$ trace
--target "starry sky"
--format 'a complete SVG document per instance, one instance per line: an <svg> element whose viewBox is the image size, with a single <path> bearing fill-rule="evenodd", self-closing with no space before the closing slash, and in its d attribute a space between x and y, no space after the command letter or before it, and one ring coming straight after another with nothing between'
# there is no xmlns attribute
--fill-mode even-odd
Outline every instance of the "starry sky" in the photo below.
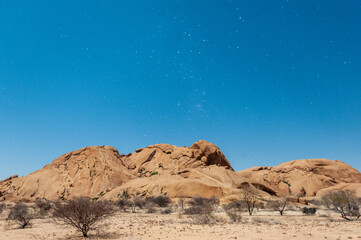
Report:
<svg viewBox="0 0 361 240"><path fill-rule="evenodd" d="M324 1L225 1L221 0L147 1L131 0L115 1L69 0L51 1L29 0L20 1L0 0L0 179L16 174L24 175L41 168L60 155L86 146L99 145L111 145L126 154L138 148L157 143L168 143L180 146L189 146L197 140L203 139L218 145L236 170L265 165L272 166L295 159L316 158L340 159L361 171L361 1Z"/></svg>

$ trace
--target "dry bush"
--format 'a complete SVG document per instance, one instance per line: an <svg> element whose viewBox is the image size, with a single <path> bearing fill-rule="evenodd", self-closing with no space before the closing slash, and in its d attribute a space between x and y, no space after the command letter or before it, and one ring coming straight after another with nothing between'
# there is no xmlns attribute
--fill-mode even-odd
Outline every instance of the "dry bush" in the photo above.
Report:
<svg viewBox="0 0 361 240"><path fill-rule="evenodd" d="M357 199L355 191L349 190L341 190L337 191L330 191L323 195L321 200L324 205L328 208L336 211L340 213L342 218L343 218L350 221L354 221L360 218L361 215L360 210L360 201L361 200Z"/></svg>
<svg viewBox="0 0 361 240"><path fill-rule="evenodd" d="M200 214L192 215L192 218L195 224L211 224L216 222L216 219L214 215L213 214L209 214L203 213L204 214Z"/></svg>
<svg viewBox="0 0 361 240"><path fill-rule="evenodd" d="M317 210L316 208L310 208L304 207L301 209L303 214L308 215L315 215L315 214Z"/></svg>
<svg viewBox="0 0 361 240"><path fill-rule="evenodd" d="M188 200L188 205L190 205L190 207L185 210L185 213L188 214L198 214L210 212L214 212L219 204L219 200L217 197L213 196L210 198L206 198L199 196L194 196L189 202Z"/></svg>
<svg viewBox="0 0 361 240"><path fill-rule="evenodd" d="M43 209L43 210L47 211L51 209L51 203L50 201L46 199L41 199L39 198L35 200L35 204L39 209Z"/></svg>
<svg viewBox="0 0 361 240"><path fill-rule="evenodd" d="M146 212L149 213L156 213L157 211L155 207L154 209L154 206L150 204L147 204L147 205L146 209L147 207Z"/></svg>
<svg viewBox="0 0 361 240"><path fill-rule="evenodd" d="M19 203L14 206L10 208L10 211L7 220L9 221L13 221L18 224L21 228L24 228L28 226L31 226L31 221L34 217L30 212L29 214L28 208L27 206L21 203Z"/></svg>
<svg viewBox="0 0 361 240"><path fill-rule="evenodd" d="M115 206L116 206L121 210L125 212L127 211L127 208L131 206L130 200L128 199L122 199L124 198L120 199L115 202Z"/></svg>
<svg viewBox="0 0 361 240"><path fill-rule="evenodd" d="M283 215L285 210L288 203L287 197L283 199L270 201L268 202L268 206L269 208L279 212L282 217Z"/></svg>
<svg viewBox="0 0 361 240"><path fill-rule="evenodd" d="M0 206L0 216L6 207L6 204L5 203L1 203Z"/></svg>
<svg viewBox="0 0 361 240"><path fill-rule="evenodd" d="M136 209L139 208L139 209L143 209L147 204L146 200L142 197L138 196L135 196L131 198L129 202L132 212L132 213L136 213Z"/></svg>
<svg viewBox="0 0 361 240"><path fill-rule="evenodd" d="M255 208L258 202L257 196L255 192L253 190L249 189L245 189L243 195L243 202L244 202L250 216L251 215L252 215Z"/></svg>
<svg viewBox="0 0 361 240"><path fill-rule="evenodd" d="M116 206L121 210L125 212L129 209L130 209L132 213L136 213L137 208L140 209L144 209L142 208L146 207L149 202L149 199L147 202L143 197L137 196L130 197L129 195L123 195L119 197L121 198L115 202L115 206Z"/></svg>
<svg viewBox="0 0 361 240"><path fill-rule="evenodd" d="M130 208L132 205L131 201L131 197L128 193L127 191L123 191L122 193L118 195L119 198L120 199L115 202L115 206L117 206L121 211L126 212L128 208Z"/></svg>
<svg viewBox="0 0 361 240"><path fill-rule="evenodd" d="M222 206L225 211L228 210L235 210L241 212L245 207L245 205L243 201L239 200L235 200L230 203Z"/></svg>
<svg viewBox="0 0 361 240"><path fill-rule="evenodd" d="M169 208L167 208L163 210L160 212L163 214L171 214L172 212L173 211Z"/></svg>
<svg viewBox="0 0 361 240"><path fill-rule="evenodd" d="M219 200L217 197L213 196L210 198L206 198L199 196L194 196L188 203L191 207L186 209L184 213L193 215L193 219L196 224L209 224L215 222L216 218L215 219L214 213L219 204Z"/></svg>
<svg viewBox="0 0 361 240"><path fill-rule="evenodd" d="M112 215L115 211L113 204L107 201L94 201L88 198L83 197L79 197L72 200L69 200L64 203L59 202L55 203L52 210L53 216L55 220L63 222L68 225L75 228L82 233L84 237L88 237L88 231L96 229L96 224L101 220Z"/></svg>
<svg viewBox="0 0 361 240"><path fill-rule="evenodd" d="M241 217L240 212L234 211L225 211L231 222L236 223L238 223L242 221L242 215Z"/></svg>
<svg viewBox="0 0 361 240"><path fill-rule="evenodd" d="M168 207L168 205L172 202L170 198L166 196L162 195L160 195L154 198L152 198L152 201L157 205L160 207L165 208L163 207Z"/></svg>
<svg viewBox="0 0 361 240"><path fill-rule="evenodd" d="M39 198L35 200L35 206L37 207L38 211L38 213L41 217L46 216L51 208L51 203L50 201L46 199L41 199Z"/></svg>

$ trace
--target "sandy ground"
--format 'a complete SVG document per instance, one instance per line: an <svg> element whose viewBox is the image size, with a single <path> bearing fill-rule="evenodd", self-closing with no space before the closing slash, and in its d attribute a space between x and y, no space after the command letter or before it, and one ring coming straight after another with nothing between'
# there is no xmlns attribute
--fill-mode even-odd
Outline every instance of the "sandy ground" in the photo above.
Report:
<svg viewBox="0 0 361 240"><path fill-rule="evenodd" d="M101 222L101 226L98 230L90 232L89 239L124 239L128 240L153 239L193 239L197 240L206 239L268 239L319 239L361 239L361 221L351 222L343 220L336 215L328 216L313 216L291 215L288 212L288 216L268 215L258 213L254 216L249 216L243 214L241 223L230 223L226 215L221 213L217 214L218 222L211 225L202 225L194 224L193 219L186 215L173 214L167 215L156 214L124 213L119 213ZM83 239L80 233L65 225L57 224L50 218L36 219L34 220L31 228L22 229L18 229L16 225L10 224L2 216L0 220L0 239L5 240L10 239L14 240L27 239Z"/></svg>

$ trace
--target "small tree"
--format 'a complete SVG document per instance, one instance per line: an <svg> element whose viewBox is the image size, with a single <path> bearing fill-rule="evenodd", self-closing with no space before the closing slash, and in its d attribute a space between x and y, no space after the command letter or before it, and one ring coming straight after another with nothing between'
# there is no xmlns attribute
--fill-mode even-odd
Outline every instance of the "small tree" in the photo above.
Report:
<svg viewBox="0 0 361 240"><path fill-rule="evenodd" d="M243 195L243 200L245 204L248 211L249 215L252 215L253 213L253 211L257 204L257 196L255 192L249 189L245 189Z"/></svg>
<svg viewBox="0 0 361 240"><path fill-rule="evenodd" d="M76 229L82 233L84 237L88 237L88 231L96 229L96 225L100 220L110 216L114 213L114 205L107 201L94 201L88 198L83 197L79 197L68 201L64 203L58 202L53 206L53 217L58 220Z"/></svg>
<svg viewBox="0 0 361 240"><path fill-rule="evenodd" d="M185 197L181 196L178 201L178 204L181 208L181 210L184 210Z"/></svg>
<svg viewBox="0 0 361 240"><path fill-rule="evenodd" d="M359 205L360 203L356 196L356 195L355 191L349 190L340 190L338 191L330 191L323 195L322 198L322 203L328 208L336 211L340 213L342 218L343 218L350 221L354 221L360 218L361 215L359 209Z"/></svg>
<svg viewBox="0 0 361 240"><path fill-rule="evenodd" d="M269 207L274 210L279 212L282 217L285 210L288 203L288 202L287 198L283 198L285 199L271 201L268 203Z"/></svg>
<svg viewBox="0 0 361 240"><path fill-rule="evenodd" d="M24 228L31 225L31 220L33 219L33 215L29 213L27 206L21 203L19 203L17 204L11 208L10 207L10 212L8 216L7 220L16 222L21 228Z"/></svg>

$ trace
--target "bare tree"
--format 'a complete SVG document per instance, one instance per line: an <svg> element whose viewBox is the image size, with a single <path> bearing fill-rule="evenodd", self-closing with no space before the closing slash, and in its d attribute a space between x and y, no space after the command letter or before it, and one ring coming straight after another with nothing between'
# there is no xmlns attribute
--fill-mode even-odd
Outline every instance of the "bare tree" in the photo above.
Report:
<svg viewBox="0 0 361 240"><path fill-rule="evenodd" d="M349 190L340 190L338 191L330 191L323 195L322 198L322 202L327 208L332 209L340 213L342 218L343 218L350 221L354 221L360 218L361 215L359 209L359 203L360 205L359 199L357 199L355 191Z"/></svg>
<svg viewBox="0 0 361 240"><path fill-rule="evenodd" d="M274 200L269 202L268 204L270 208L274 210L279 212L282 217L285 210L288 203L288 202L287 198L282 198L284 199Z"/></svg>
<svg viewBox="0 0 361 240"><path fill-rule="evenodd" d="M243 195L243 200L247 208L249 215L252 215L253 213L254 208L256 207L257 203L258 202L256 193L250 189L245 189Z"/></svg>
<svg viewBox="0 0 361 240"><path fill-rule="evenodd" d="M96 229L96 224L101 220L111 215L115 212L113 204L107 201L94 201L88 198L83 197L79 197L68 201L64 203L58 202L54 204L53 209L53 217L58 220L76 229L82 233L84 237L88 237L88 231Z"/></svg>
<svg viewBox="0 0 361 240"><path fill-rule="evenodd" d="M183 211L184 209L185 197L181 196L178 201L178 205L180 206Z"/></svg>
<svg viewBox="0 0 361 240"><path fill-rule="evenodd" d="M31 220L33 219L33 215L29 213L28 208L28 207L21 203L19 203L9 209L11 210L10 211L7 220L16 222L21 228L24 228L31 225Z"/></svg>

